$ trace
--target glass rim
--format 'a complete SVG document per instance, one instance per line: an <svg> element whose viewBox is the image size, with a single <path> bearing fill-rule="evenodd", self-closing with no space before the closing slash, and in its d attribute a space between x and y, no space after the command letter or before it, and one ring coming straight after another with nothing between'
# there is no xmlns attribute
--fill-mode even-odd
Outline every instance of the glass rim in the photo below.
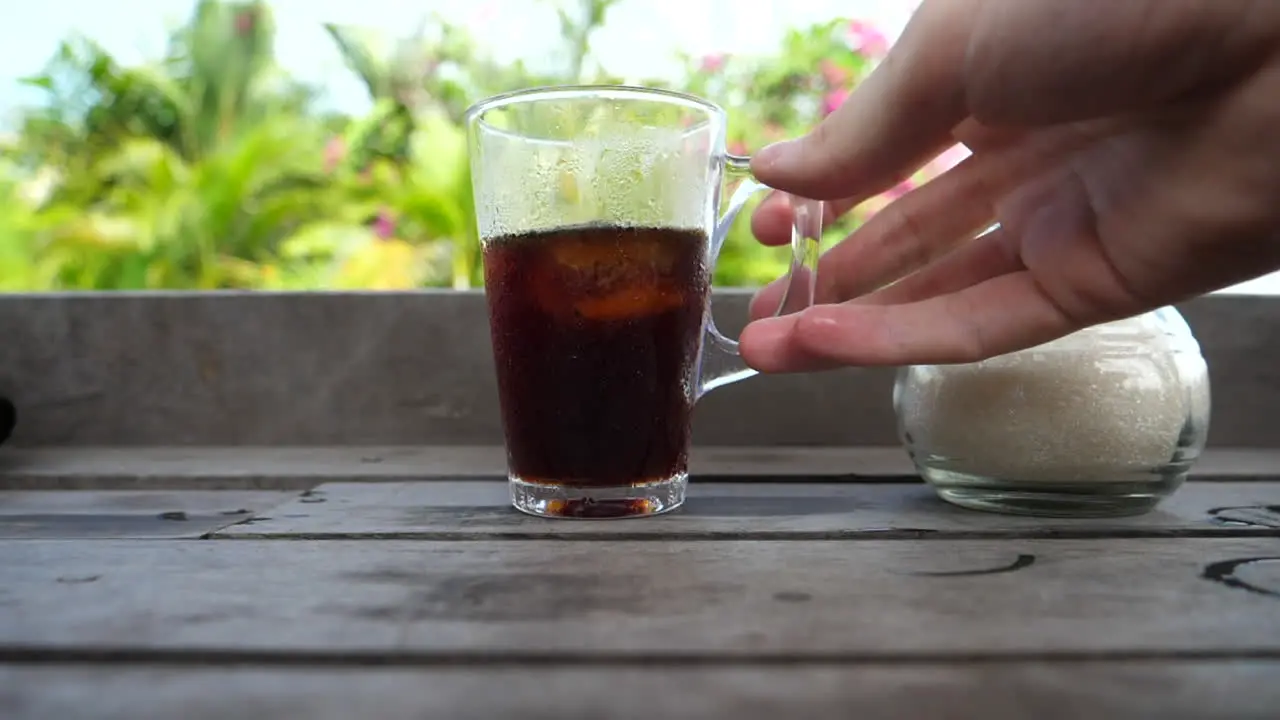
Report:
<svg viewBox="0 0 1280 720"><path fill-rule="evenodd" d="M476 124L491 127L483 121L483 115L490 111L521 104L547 100L602 99L629 100L638 100L671 104L704 111L715 117L724 117L726 113L723 108L711 101L692 94L661 88L633 85L589 84L570 84L564 85L536 86L500 93L473 103L464 113L464 122L468 125Z"/></svg>

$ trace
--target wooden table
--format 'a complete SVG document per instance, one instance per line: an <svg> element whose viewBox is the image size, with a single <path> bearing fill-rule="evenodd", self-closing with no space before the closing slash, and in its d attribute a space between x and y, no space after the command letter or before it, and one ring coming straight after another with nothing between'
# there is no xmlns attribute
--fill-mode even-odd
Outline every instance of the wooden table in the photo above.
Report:
<svg viewBox="0 0 1280 720"><path fill-rule="evenodd" d="M1124 520L1051 520L974 513L945 505L914 479L899 449L701 449L694 457L695 480L687 506L671 516L623 521L548 521L524 516L509 508L498 448L434 448L6 451L0 458L0 692L0 718L95 718L258 718L806 718L1276 718L1280 710L1280 455L1277 451L1210 451L1195 478L1152 514Z"/></svg>

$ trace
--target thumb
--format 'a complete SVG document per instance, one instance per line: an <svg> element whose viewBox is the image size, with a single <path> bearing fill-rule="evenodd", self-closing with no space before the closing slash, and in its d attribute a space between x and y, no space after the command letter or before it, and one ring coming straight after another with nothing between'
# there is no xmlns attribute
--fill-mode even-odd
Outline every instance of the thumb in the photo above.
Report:
<svg viewBox="0 0 1280 720"><path fill-rule="evenodd" d="M803 137L764 148L753 158L752 169L761 183L802 196L822 200L849 198L856 202L888 190L955 142L950 132L967 116L963 75L966 49L979 0L925 1L881 64L855 88L844 104Z"/></svg>

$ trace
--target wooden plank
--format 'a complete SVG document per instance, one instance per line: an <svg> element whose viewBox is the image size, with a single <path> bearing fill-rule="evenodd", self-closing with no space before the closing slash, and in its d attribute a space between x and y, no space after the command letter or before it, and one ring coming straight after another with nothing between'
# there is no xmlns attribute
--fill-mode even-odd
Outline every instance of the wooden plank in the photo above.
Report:
<svg viewBox="0 0 1280 720"><path fill-rule="evenodd" d="M382 662L404 657L449 662L526 652L539 662L565 655L676 661L685 656L878 660L889 658L944 659L994 655L1070 657L1141 653L1203 658L1207 654L1280 658L1280 540L1208 539L832 542L616 542L196 541L0 541L0 647L11 661L18 650L177 649L212 658L220 652L253 652L274 657L305 651L312 660Z"/></svg>
<svg viewBox="0 0 1280 720"><path fill-rule="evenodd" d="M240 491L0 491L0 538L61 538L65 539L118 538L195 538L262 513L293 498L295 493L275 491Z"/></svg>
<svg viewBox="0 0 1280 720"><path fill-rule="evenodd" d="M403 481L433 478L505 477L505 453L501 446L390 446L214 448L176 447L6 449L0 453L0 489L305 489L323 482ZM915 479L914 470L901 447L744 447L696 446L691 453L691 471L696 482L736 478L879 480ZM1241 448L1209 448L1192 471L1198 480L1251 480L1280 478L1280 450Z"/></svg>
<svg viewBox="0 0 1280 720"><path fill-rule="evenodd" d="M8 720L146 720L155 719L222 720L228 718L336 720L386 720L413 717L445 717L459 720L585 718L600 720L733 718L737 720L829 720L901 718L1012 720L1073 720L1096 717L1162 720L1271 720L1280 704L1280 662L1117 662L1095 661L1076 663L1016 662L867 667L821 665L798 667L543 667L394 669L322 668L0 667L0 703Z"/></svg>
<svg viewBox="0 0 1280 720"><path fill-rule="evenodd" d="M412 480L436 477L506 477L505 451L501 446L448 446L372 447L348 446L343 447L159 448L65 448L11 449L0 455L0 489L60 488L64 489L143 488L255 488L304 489L326 481L369 481ZM699 447L691 452L691 470L699 476L732 474L749 476L783 472L793 476L829 476L850 478L914 478L914 471L902 448L749 448ZM1280 451L1246 450L1228 451L1218 464L1249 473L1268 467L1280 473Z"/></svg>
<svg viewBox="0 0 1280 720"><path fill-rule="evenodd" d="M14 401L18 421L11 442L21 446L318 445L499 444L501 429L484 294L479 291L290 293L120 292L0 296L0 394ZM699 445L891 445L897 442L891 402L893 368L856 368L830 372L763 376L708 395L699 405L693 432ZM1273 400L1280 390L1280 298L1224 296L1197 299L1181 305L1207 356L1215 402L1210 441L1213 445L1280 447ZM726 332L736 333L746 319L751 290L718 290L714 300L717 321Z"/></svg>
<svg viewBox="0 0 1280 720"><path fill-rule="evenodd" d="M1188 483L1154 511L1137 517L1104 519L1054 519L980 513L958 508L936 498L931 488L919 483L693 483L685 506L672 514L632 521L550 521L525 515L511 508L505 481L422 481L409 483L327 483L275 509L219 531L219 538L265 538L286 536L313 539L360 538L445 539L550 538L571 539L753 539L928 538L1267 535L1280 536L1280 482L1238 482Z"/></svg>

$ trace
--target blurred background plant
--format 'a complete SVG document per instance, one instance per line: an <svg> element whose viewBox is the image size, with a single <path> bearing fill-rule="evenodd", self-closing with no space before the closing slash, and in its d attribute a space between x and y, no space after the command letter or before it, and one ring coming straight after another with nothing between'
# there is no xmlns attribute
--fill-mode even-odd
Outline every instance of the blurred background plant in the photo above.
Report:
<svg viewBox="0 0 1280 720"><path fill-rule="evenodd" d="M577 0L559 5L560 68L536 73L519 62L503 64L487 56L465 29L432 16L404 37L385 37L366 28L328 24L324 30L368 92L373 109L357 118L318 108L318 90L286 75L275 60L275 24L268 2L200 0L185 23L171 32L164 54L147 63L124 65L89 37L71 37L60 43L42 72L23 81L46 95L44 104L24 111L17 134L0 142L0 291L70 289L395 289L425 287L474 288L482 282L461 116L474 99L521 87L572 82L620 83L593 61L591 41L619 0ZM870 24L848 17L788 31L775 53L757 56L713 55L681 58L684 68L680 81L641 80L706 96L731 111L730 151L742 155L773 141L799 135L835 108L886 52L887 40ZM762 248L751 240L747 222L739 221L725 247L715 281L727 285L761 285L785 271L786 250ZM867 203L827 232L836 240L884 203L881 198ZM898 192L959 160L949 154L904 185Z"/></svg>

